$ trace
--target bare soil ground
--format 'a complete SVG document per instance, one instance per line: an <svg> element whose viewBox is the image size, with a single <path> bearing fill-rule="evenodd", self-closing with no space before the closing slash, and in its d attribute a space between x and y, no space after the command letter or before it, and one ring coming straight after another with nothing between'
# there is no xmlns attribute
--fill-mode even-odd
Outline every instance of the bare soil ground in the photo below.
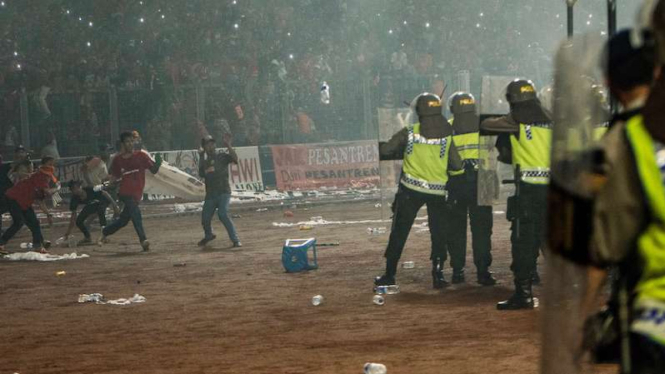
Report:
<svg viewBox="0 0 665 374"><path fill-rule="evenodd" d="M319 215L329 220L380 219L380 214L373 201L295 209L294 218L283 218L281 210L243 212L235 221L245 247L234 251L219 221L214 223L218 239L205 249L195 246L202 236L198 215L146 220L145 225L153 250L142 254L131 224L112 237L112 244L80 248L76 251L89 254L91 258L50 263L0 261L0 373L361 373L364 362L384 362L390 374L407 373L538 373L539 356L539 311L497 312L494 304L512 294L508 225L502 215L495 216L494 270L501 284L495 287L477 286L471 256L467 261L467 283L440 291L432 290L429 263L429 234L412 232L402 260L416 262L415 269L399 269L400 295L389 295L384 306L373 305L372 279L384 270L383 252L388 235L371 236L366 227L386 226L390 223L317 227L310 231L273 227L271 222L295 222ZM322 247L318 250L320 270L294 274L285 273L281 263L281 252L284 239L314 236L321 242L340 241L340 247ZM78 304L78 294L99 292L112 299L142 294L148 302L125 306ZM8 248L14 249L30 235L25 228ZM64 230L64 226L45 230L47 238L56 239ZM323 294L325 303L317 307L311 305L312 295ZM53 253L72 252L67 248L54 248ZM604 368L595 372L612 373L615 368ZM56 276L57 271L66 271L66 276Z"/></svg>

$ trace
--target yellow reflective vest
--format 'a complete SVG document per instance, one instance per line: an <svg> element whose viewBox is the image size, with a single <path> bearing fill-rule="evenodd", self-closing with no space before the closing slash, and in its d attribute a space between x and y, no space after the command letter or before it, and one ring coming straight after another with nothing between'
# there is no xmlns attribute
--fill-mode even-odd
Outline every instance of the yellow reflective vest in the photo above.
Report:
<svg viewBox="0 0 665 374"><path fill-rule="evenodd" d="M449 153L452 141L452 136L448 136L440 139L428 139L420 135L420 124L416 123L408 128L408 141L403 162L402 175L400 182L405 187L417 191L430 194L447 196L446 187L448 180L448 165Z"/></svg>
<svg viewBox="0 0 665 374"><path fill-rule="evenodd" d="M643 314L637 317L632 329L649 336L665 345L665 187L663 179L663 170L665 170L665 148L658 150L653 139L646 129L641 114L630 119L626 126L627 136L635 157L638 174L646 197L650 213L651 222L637 240L637 250L644 265L640 279L635 290L636 295L635 304Z"/></svg>
<svg viewBox="0 0 665 374"><path fill-rule="evenodd" d="M521 181L530 184L539 184L544 185L549 183L550 171L550 159L552 128L552 124L548 121L547 123L519 124L519 137L515 135L510 136L512 151L512 163L514 167L520 165L521 175Z"/></svg>

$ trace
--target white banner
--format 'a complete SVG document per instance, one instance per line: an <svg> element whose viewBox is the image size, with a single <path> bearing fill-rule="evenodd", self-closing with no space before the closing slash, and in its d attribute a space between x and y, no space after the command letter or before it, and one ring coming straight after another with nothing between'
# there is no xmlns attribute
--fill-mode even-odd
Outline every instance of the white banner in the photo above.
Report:
<svg viewBox="0 0 665 374"><path fill-rule="evenodd" d="M239 159L237 164L229 164L229 180L232 190L255 191L260 191L264 189L258 147L239 147L235 149ZM183 150L181 151L175 151L161 152L164 160L173 166L198 179L201 179L198 172L199 158L198 150ZM218 151L222 151L221 147Z"/></svg>
<svg viewBox="0 0 665 374"><path fill-rule="evenodd" d="M233 164L229 165L229 181L233 190L254 191L260 191L264 190L258 147L241 147L235 149L239 159L237 164Z"/></svg>

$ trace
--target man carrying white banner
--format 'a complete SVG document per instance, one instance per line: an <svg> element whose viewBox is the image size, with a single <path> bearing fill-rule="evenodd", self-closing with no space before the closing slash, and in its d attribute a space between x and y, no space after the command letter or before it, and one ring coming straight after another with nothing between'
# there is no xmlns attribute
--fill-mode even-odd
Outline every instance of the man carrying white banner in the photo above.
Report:
<svg viewBox="0 0 665 374"><path fill-rule="evenodd" d="M228 149L228 153L217 153L216 148L215 139L210 136L205 137L202 141L202 151L199 156L199 174L205 180L206 194L202 214L202 222L205 236L197 245L204 246L209 242L217 238L212 232L211 222L216 210L220 220L227 230L229 237L233 243L233 247L240 247L242 246L233 223L228 213L231 194L231 190L229 182L229 163L237 164L239 158L231 145L231 134L225 133L223 139L223 145Z"/></svg>

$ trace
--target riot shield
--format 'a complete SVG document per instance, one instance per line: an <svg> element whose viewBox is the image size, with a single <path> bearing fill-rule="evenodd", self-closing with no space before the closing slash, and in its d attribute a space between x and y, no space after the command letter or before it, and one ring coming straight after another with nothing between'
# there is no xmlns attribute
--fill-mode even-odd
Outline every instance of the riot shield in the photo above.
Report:
<svg viewBox="0 0 665 374"><path fill-rule="evenodd" d="M478 185L477 194L478 205L485 206L492 206L499 197L500 193L500 188L498 172L498 153L495 147L497 136L482 135L479 139L479 153L478 176L477 181Z"/></svg>
<svg viewBox="0 0 665 374"><path fill-rule="evenodd" d="M563 42L557 51L553 92L554 124L552 139L551 179L548 205L547 272L546 270L543 310L541 374L565 373L570 374L583 373L591 371L590 356L583 349L583 327L588 315L596 310L593 306L598 304L595 291L588 288L590 269L586 267L590 242L593 196L600 174L601 153L595 149L593 130L600 123L607 119L602 117L602 102L598 99L597 84L602 82L602 57L603 39L595 35L582 35Z"/></svg>
<svg viewBox="0 0 665 374"><path fill-rule="evenodd" d="M484 206L492 206L501 196L511 192L513 187L502 187L500 180L513 178L509 167L500 165L498 161L498 152L496 148L497 136L492 134L485 134L481 132L479 142L479 149L478 182L477 196L478 204ZM505 88L516 77L500 76L485 76L482 80L481 98L480 105L480 118L481 122L485 119L496 116L507 114L510 108L505 98Z"/></svg>
<svg viewBox="0 0 665 374"><path fill-rule="evenodd" d="M392 216L392 206L398 186L402 161L382 161L379 163L380 175L380 180L381 220L389 220ZM379 142L383 142L387 141L396 133L404 127L410 125L413 121L417 121L417 118L410 108L405 107L403 108L378 108L378 138Z"/></svg>

